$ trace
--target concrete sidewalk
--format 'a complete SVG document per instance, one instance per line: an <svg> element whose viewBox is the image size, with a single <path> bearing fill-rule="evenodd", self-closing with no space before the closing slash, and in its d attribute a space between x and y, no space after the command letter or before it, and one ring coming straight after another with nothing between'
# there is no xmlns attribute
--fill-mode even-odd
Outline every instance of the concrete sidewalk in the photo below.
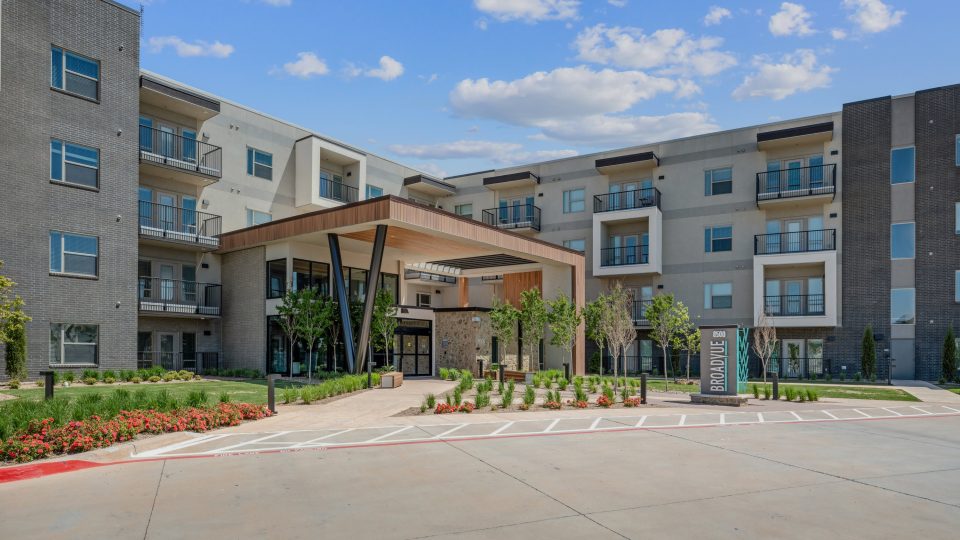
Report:
<svg viewBox="0 0 960 540"><path fill-rule="evenodd" d="M960 394L946 390L926 381L912 380L894 380L892 382L895 387L909 393L924 402L941 403L953 403L960 404Z"/></svg>

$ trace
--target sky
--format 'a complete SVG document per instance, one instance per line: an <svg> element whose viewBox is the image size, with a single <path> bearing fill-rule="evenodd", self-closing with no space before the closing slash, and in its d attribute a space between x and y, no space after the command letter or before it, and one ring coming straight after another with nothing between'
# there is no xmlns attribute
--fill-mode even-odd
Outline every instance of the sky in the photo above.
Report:
<svg viewBox="0 0 960 540"><path fill-rule="evenodd" d="M528 0L151 0L144 3L141 67L434 175L445 176L541 161L839 110L847 102L960 83L960 66L953 43L960 2L889 0L768 1Z"/></svg>

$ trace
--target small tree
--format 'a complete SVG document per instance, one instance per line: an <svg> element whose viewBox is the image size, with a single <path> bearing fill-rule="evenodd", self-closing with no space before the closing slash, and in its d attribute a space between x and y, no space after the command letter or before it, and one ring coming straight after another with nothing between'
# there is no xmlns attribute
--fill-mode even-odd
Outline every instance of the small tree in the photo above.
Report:
<svg viewBox="0 0 960 540"><path fill-rule="evenodd" d="M668 359L667 350L675 340L675 336L689 324L689 315L685 306L680 302L676 301L673 295L661 293L654 297L645 312L645 316L650 324L650 336L662 350L665 388L667 381L667 365Z"/></svg>
<svg viewBox="0 0 960 540"><path fill-rule="evenodd" d="M313 355L314 345L320 341L329 331L329 327L333 324L334 319L335 305L330 297L322 295L317 288L311 287L303 290L301 297L301 313L296 317L297 335L304 341L308 351L308 378L312 376L313 368Z"/></svg>
<svg viewBox="0 0 960 540"><path fill-rule="evenodd" d="M395 304L395 297L391 292L385 289L379 289L375 298L375 302L371 325L371 333L377 338L373 340L373 346L375 350L384 352L385 362L389 361L388 351L393 342L394 336L399 323L396 317L397 311Z"/></svg>
<svg viewBox="0 0 960 540"><path fill-rule="evenodd" d="M337 372L337 346L340 342L340 338L342 330L342 322L338 303L331 300L331 303L333 307L333 314L331 324L329 328L329 341L332 346L333 354L333 371Z"/></svg>
<svg viewBox="0 0 960 540"><path fill-rule="evenodd" d="M618 280L605 297L608 304L606 315L603 320L604 330L613 358L614 370L614 389L618 388L619 375L618 370L620 358L625 355L626 349L636 338L636 333L633 320L633 297L631 292L624 289Z"/></svg>
<svg viewBox="0 0 960 540"><path fill-rule="evenodd" d="M16 283L4 275L0 274L0 343L6 343L8 340L8 332L17 329L25 330L25 323L31 320L23 311L23 299L13 294L13 289ZM3 267L3 262L0 260L0 271Z"/></svg>
<svg viewBox="0 0 960 540"><path fill-rule="evenodd" d="M292 378L293 374L293 354L294 342L299 336L300 327L299 323L299 319L302 312L302 299L305 289L298 291L294 291L292 287L288 287L277 308L278 318L278 322L283 332L288 339L290 364L289 373Z"/></svg>
<svg viewBox="0 0 960 540"><path fill-rule="evenodd" d="M876 364L876 348L872 328L869 324L865 329L863 336L861 356L861 369L863 376L869 379L873 376Z"/></svg>
<svg viewBox="0 0 960 540"><path fill-rule="evenodd" d="M699 328L690 323L684 333L681 345L686 351L686 378L690 380L690 374L691 356L700 352L701 344L701 334Z"/></svg>
<svg viewBox="0 0 960 540"><path fill-rule="evenodd" d="M796 374L797 378L800 378L802 374L800 372L800 360L799 356L800 352L800 345L795 343L788 343L788 351L790 366L793 373Z"/></svg>
<svg viewBox="0 0 960 540"><path fill-rule="evenodd" d="M522 346L529 351L529 357L532 361L534 351L543 337L548 318L547 306L541 295L540 289L533 288L522 292L520 302L519 320L523 335Z"/></svg>
<svg viewBox="0 0 960 540"><path fill-rule="evenodd" d="M26 378L26 335L24 322L29 319L22 311L22 302L18 297L14 303L14 308L7 322L5 355L7 376L11 379L21 380Z"/></svg>
<svg viewBox="0 0 960 540"><path fill-rule="evenodd" d="M570 357L576 336L577 330L582 321L582 314L578 312L576 305L563 292L548 304L550 308L548 319L552 333L550 344L562 348L565 353L565 358Z"/></svg>
<svg viewBox="0 0 960 540"><path fill-rule="evenodd" d="M948 330L944 340L943 348L942 365L943 377L947 382L951 382L956 378L957 366L957 352L956 341L952 325Z"/></svg>
<svg viewBox="0 0 960 540"><path fill-rule="evenodd" d="M586 337L595 343L601 356L607 339L603 322L608 317L609 303L605 295L602 293L594 300L587 303L582 311L585 324L585 329ZM598 371L601 376L603 372L601 360Z"/></svg>
<svg viewBox="0 0 960 540"><path fill-rule="evenodd" d="M774 353L777 346L777 339L776 330L766 312L761 312L757 325L753 331L753 349L761 361L763 382L766 383L766 379L769 363Z"/></svg>
<svg viewBox="0 0 960 540"><path fill-rule="evenodd" d="M493 335L497 338L500 344L500 353L505 360L506 344L515 336L519 315L519 311L510 304L506 302L502 302L498 299L494 298L493 306L489 314L491 322L492 331Z"/></svg>
<svg viewBox="0 0 960 540"><path fill-rule="evenodd" d="M677 330L671 341L671 347L673 350L672 360L673 376L675 383L678 377L680 358L680 351L687 348L687 336L696 330L690 321L688 312L685 308L676 312L679 319L676 323L677 325ZM688 350L687 357L687 375L689 379L689 368L690 354ZM678 302L678 305L683 305Z"/></svg>

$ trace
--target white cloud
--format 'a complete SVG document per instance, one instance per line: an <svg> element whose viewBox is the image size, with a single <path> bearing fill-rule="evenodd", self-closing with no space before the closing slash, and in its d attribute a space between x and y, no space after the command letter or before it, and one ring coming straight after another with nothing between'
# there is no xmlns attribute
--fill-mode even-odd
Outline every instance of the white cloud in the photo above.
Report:
<svg viewBox="0 0 960 540"><path fill-rule="evenodd" d="M488 29L488 21L482 18L477 20L474 23L475 26L482 31L484 31Z"/></svg>
<svg viewBox="0 0 960 540"><path fill-rule="evenodd" d="M419 78L427 83L425 84L431 84L437 80L438 80L438 74L434 73L433 73L428 76L426 75L418 75L418 79Z"/></svg>
<svg viewBox="0 0 960 540"><path fill-rule="evenodd" d="M704 18L703 23L706 26L710 26L719 24L726 18L732 18L732 14L730 10L726 8L718 6L711 6L707 14Z"/></svg>
<svg viewBox="0 0 960 540"><path fill-rule="evenodd" d="M843 40L847 38L847 33L844 29L835 28L830 30L831 37L836 40Z"/></svg>
<svg viewBox="0 0 960 540"><path fill-rule="evenodd" d="M501 164L509 164L556 159L577 155L577 151L570 149L546 150L525 150L522 144L517 143L481 140L460 140L449 142L432 144L412 145L399 144L388 146L389 150L401 156L430 160L439 160L479 158L489 160Z"/></svg>
<svg viewBox="0 0 960 540"><path fill-rule="evenodd" d="M608 3L613 6L621 8L626 6L628 2L627 0L608 0Z"/></svg>
<svg viewBox="0 0 960 540"><path fill-rule="evenodd" d="M811 35L815 32L811 25L811 15L803 5L787 2L783 2L779 11L772 16L769 21L769 29L772 34L776 36L788 36L792 35L801 36Z"/></svg>
<svg viewBox="0 0 960 540"><path fill-rule="evenodd" d="M546 136L555 139L595 146L626 146L689 136L714 131L718 128L705 113L695 112L685 112L656 116L624 116L594 115L573 120L561 120L545 122L541 126Z"/></svg>
<svg viewBox="0 0 960 540"><path fill-rule="evenodd" d="M682 79L677 81L678 87L674 95L678 98L686 98L703 92L699 85L692 81L687 79Z"/></svg>
<svg viewBox="0 0 960 540"><path fill-rule="evenodd" d="M177 36L156 36L148 39L147 44L150 51L154 53L158 53L169 47L173 48L178 56L185 57L205 57L226 58L230 56L235 50L234 46L217 41L211 43L201 40L196 40L192 43L189 43Z"/></svg>
<svg viewBox="0 0 960 540"><path fill-rule="evenodd" d="M691 73L703 76L710 76L736 65L736 58L728 52L717 50L723 43L722 38L710 37L693 38L681 29L661 29L647 35L638 27L608 27L602 23L579 32L574 42L579 59L600 64L610 64L623 67L639 69L662 68L665 73Z"/></svg>
<svg viewBox="0 0 960 540"><path fill-rule="evenodd" d="M400 62L389 56L385 55L379 59L379 68L368 69L364 72L364 76L378 78L385 81L391 81L401 76L404 72L404 67Z"/></svg>
<svg viewBox="0 0 960 540"><path fill-rule="evenodd" d="M474 6L478 10L501 22L519 20L530 23L546 20L574 19L578 17L579 0L474 0Z"/></svg>
<svg viewBox="0 0 960 540"><path fill-rule="evenodd" d="M283 72L289 75L303 79L308 79L317 76L325 75L330 72L325 61L312 52L299 52L297 55L298 59L292 62L288 62L283 65ZM270 72L276 73L277 69Z"/></svg>
<svg viewBox="0 0 960 540"><path fill-rule="evenodd" d="M907 11L893 9L891 5L886 4L880 0L843 0L843 7L854 11L849 18L856 24L860 31L867 33L878 33L899 25Z"/></svg>
<svg viewBox="0 0 960 540"><path fill-rule="evenodd" d="M781 100L795 93L808 91L829 86L831 79L831 73L836 70L826 65L818 65L816 56L812 50L800 49L793 53L784 55L779 63L773 62L767 57L759 56L754 59L755 72L745 77L744 82L733 91L732 96L736 99L759 97L766 97L776 100Z"/></svg>
<svg viewBox="0 0 960 540"><path fill-rule="evenodd" d="M286 7L292 5L292 0L262 0L263 3L273 6L278 7Z"/></svg>

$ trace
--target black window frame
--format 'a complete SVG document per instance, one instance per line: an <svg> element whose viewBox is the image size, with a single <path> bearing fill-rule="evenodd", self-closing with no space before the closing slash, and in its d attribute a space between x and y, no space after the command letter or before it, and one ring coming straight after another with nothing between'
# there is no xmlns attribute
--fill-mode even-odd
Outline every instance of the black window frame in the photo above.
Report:
<svg viewBox="0 0 960 540"><path fill-rule="evenodd" d="M267 299L274 299L281 298L286 294L287 286L287 261L284 257L283 259L274 259L266 262L266 276L265 291ZM279 292L273 289L271 282L272 275L271 266L276 263L283 263L283 277Z"/></svg>

